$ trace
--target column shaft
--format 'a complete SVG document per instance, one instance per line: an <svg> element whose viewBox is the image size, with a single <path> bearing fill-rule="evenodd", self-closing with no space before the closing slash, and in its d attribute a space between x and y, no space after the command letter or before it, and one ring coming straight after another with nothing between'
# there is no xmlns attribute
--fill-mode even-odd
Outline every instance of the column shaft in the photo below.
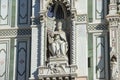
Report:
<svg viewBox="0 0 120 80"><path fill-rule="evenodd" d="M71 49L70 47L71 53L71 64L76 64L76 57L75 52L76 54L75 47L76 40L75 37L76 37L75 30L76 32L75 27L75 21L73 21L71 33Z"/></svg>
<svg viewBox="0 0 120 80"><path fill-rule="evenodd" d="M41 26L40 33L41 34L40 37L40 66L44 66L45 61L44 63L45 59L44 61L45 55L45 33L44 35L45 31L44 27L45 28L44 22L41 22Z"/></svg>

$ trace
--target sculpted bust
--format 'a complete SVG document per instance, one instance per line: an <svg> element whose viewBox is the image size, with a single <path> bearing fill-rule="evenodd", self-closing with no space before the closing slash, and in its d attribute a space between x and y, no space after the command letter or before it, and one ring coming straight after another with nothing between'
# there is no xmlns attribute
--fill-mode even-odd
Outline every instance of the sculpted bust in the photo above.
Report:
<svg viewBox="0 0 120 80"><path fill-rule="evenodd" d="M60 22L59 21L56 27L56 30L52 32L48 32L48 38L49 46L48 44L49 49L49 53L50 52L52 57L57 57L66 56L66 54L68 50L68 45L65 32L62 30L62 23Z"/></svg>

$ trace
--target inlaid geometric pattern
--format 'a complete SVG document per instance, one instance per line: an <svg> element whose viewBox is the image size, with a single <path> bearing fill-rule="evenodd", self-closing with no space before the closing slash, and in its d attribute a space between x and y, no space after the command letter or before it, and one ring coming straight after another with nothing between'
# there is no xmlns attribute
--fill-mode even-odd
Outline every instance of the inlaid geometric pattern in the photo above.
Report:
<svg viewBox="0 0 120 80"><path fill-rule="evenodd" d="M97 51L96 56L96 67L97 65L96 69L97 75L96 74L97 78L98 79L104 79L105 77L105 57L104 59L105 55L105 46L104 41L105 43L104 37L100 36L96 38L96 53Z"/></svg>
<svg viewBox="0 0 120 80"><path fill-rule="evenodd" d="M8 41L5 41L1 40L0 43L0 80L8 80L9 79L8 76L8 66L9 68L8 63L9 65L8 60L9 60L8 57Z"/></svg>
<svg viewBox="0 0 120 80"><path fill-rule="evenodd" d="M15 79L20 80L26 80L26 73L27 69L26 71L27 66L26 68L27 62L27 41L18 41L17 54L17 78Z"/></svg>
<svg viewBox="0 0 120 80"><path fill-rule="evenodd" d="M0 24L5 25L9 24L8 23L8 7L9 3L8 5L9 1L10 0L0 0Z"/></svg>
<svg viewBox="0 0 120 80"><path fill-rule="evenodd" d="M88 28L87 26L88 31L101 30L108 30L108 25L106 24L88 24Z"/></svg>
<svg viewBox="0 0 120 80"><path fill-rule="evenodd" d="M5 80L6 68L5 69L6 63L6 50L5 49L1 49L0 52L0 80ZM1 46L6 46L6 44L1 44L0 46L3 45Z"/></svg>
<svg viewBox="0 0 120 80"><path fill-rule="evenodd" d="M77 15L77 22L86 22L87 20L87 15L85 14L81 14L83 15Z"/></svg>
<svg viewBox="0 0 120 80"><path fill-rule="evenodd" d="M19 1L18 14L18 18L19 16L18 20L19 24L28 24L28 0L17 0Z"/></svg>
<svg viewBox="0 0 120 80"><path fill-rule="evenodd" d="M0 30L0 37L9 36L18 36L31 35L31 29L3 29L5 30Z"/></svg>

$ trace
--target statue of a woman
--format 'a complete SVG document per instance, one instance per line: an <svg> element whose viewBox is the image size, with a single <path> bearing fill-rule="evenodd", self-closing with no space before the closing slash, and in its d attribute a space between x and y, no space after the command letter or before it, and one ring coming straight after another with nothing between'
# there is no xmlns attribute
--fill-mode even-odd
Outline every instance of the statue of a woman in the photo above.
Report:
<svg viewBox="0 0 120 80"><path fill-rule="evenodd" d="M65 32L62 30L62 24L63 23L59 22L56 28L57 28L57 30L48 34L49 50L52 55L50 56L56 57L54 56L58 57L62 56L66 56L66 54L68 50L68 45Z"/></svg>

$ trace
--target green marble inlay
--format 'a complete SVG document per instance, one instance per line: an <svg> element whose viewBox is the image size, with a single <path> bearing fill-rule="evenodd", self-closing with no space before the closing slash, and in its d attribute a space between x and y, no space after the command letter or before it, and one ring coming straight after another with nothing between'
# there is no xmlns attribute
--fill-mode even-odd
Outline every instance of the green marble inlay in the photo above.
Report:
<svg viewBox="0 0 120 80"><path fill-rule="evenodd" d="M93 38L92 34L88 34L88 56L90 59L90 67L88 69L88 74L89 80L93 80Z"/></svg>
<svg viewBox="0 0 120 80"><path fill-rule="evenodd" d="M11 44L10 47L10 68L9 71L10 69L9 74L9 80L13 80L13 76L14 66L14 39L12 37L10 44Z"/></svg>
<svg viewBox="0 0 120 80"><path fill-rule="evenodd" d="M15 25L16 12L16 0L12 0L12 7L11 11L12 9L11 13L12 11L11 20L11 27L14 27Z"/></svg>
<svg viewBox="0 0 120 80"><path fill-rule="evenodd" d="M93 18L92 12L93 10L93 0L88 0L88 14L89 22L92 22Z"/></svg>

